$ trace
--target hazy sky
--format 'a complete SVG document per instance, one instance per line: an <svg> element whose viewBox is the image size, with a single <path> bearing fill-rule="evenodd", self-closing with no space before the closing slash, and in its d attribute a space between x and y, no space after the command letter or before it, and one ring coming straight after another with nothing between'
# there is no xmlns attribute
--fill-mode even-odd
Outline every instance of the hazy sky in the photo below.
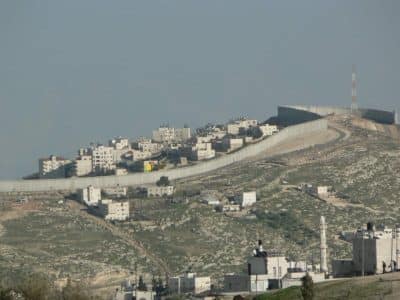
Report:
<svg viewBox="0 0 400 300"><path fill-rule="evenodd" d="M17 178L37 170L37 158L57 154L74 157L76 149L93 141L105 142L111 137L117 135L132 137L150 134L152 129L165 122L178 127L187 122L192 128L211 121L221 122L240 115L263 119L275 114L278 104L321 104L348 105L350 101L351 81L351 64L356 63L358 71L358 93L360 106L390 109L400 108L399 92L400 82L400 1L337 0L333 1L231 1L187 1L148 1L70 1L27 1L1 0L0 8L0 178Z"/></svg>

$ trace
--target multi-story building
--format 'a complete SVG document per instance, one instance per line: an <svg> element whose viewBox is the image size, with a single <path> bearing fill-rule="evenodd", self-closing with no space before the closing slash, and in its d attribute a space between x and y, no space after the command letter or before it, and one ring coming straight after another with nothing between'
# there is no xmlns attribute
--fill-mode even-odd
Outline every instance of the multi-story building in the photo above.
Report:
<svg viewBox="0 0 400 300"><path fill-rule="evenodd" d="M212 149L212 145L209 141L204 143L197 143L194 145L189 145L181 149L181 155L189 158L192 160L197 160L195 161L210 159L215 157L215 151L216 150Z"/></svg>
<svg viewBox="0 0 400 300"><path fill-rule="evenodd" d="M73 163L72 172L73 177L74 176L79 176L77 177L84 176L85 176L91 173L92 171L92 156L90 155L81 155L80 157L79 155Z"/></svg>
<svg viewBox="0 0 400 300"><path fill-rule="evenodd" d="M241 129L247 129L251 127L254 127L258 125L258 121L256 120L241 119L232 122L227 125L227 133L233 135L237 135L239 134Z"/></svg>
<svg viewBox="0 0 400 300"><path fill-rule="evenodd" d="M215 151L216 150L212 149L212 145L209 141L208 143L197 143L192 151L192 158L195 160L203 160L210 159L215 157Z"/></svg>
<svg viewBox="0 0 400 300"><path fill-rule="evenodd" d="M179 276L169 278L168 282L168 286L170 293L174 294L178 294L191 293L196 295L202 293L211 291L211 278L207 276L208 277L200 277L195 274L197 273L186 273L185 275Z"/></svg>
<svg viewBox="0 0 400 300"><path fill-rule="evenodd" d="M114 149L113 154L113 159L115 163L122 161L122 157L131 149L129 141L127 138L117 137L109 141L109 147L111 147Z"/></svg>
<svg viewBox="0 0 400 300"><path fill-rule="evenodd" d="M91 148L92 162L92 171L96 173L106 172L114 170L116 167L115 161L114 148L101 145L97 145L97 146Z"/></svg>
<svg viewBox="0 0 400 300"><path fill-rule="evenodd" d="M153 154L151 153L153 152L147 151L135 150L131 150L130 152L132 161L136 161L145 160L151 158Z"/></svg>
<svg viewBox="0 0 400 300"><path fill-rule="evenodd" d="M70 164L71 162L70 160L59 157L52 155L51 156L47 158L43 158L39 159L39 177L42 178L61 178L65 177L66 173L66 165Z"/></svg>
<svg viewBox="0 0 400 300"><path fill-rule="evenodd" d="M86 188L85 188L78 190L79 199L88 206L97 206L99 202L101 199L101 189L90 185Z"/></svg>
<svg viewBox="0 0 400 300"><path fill-rule="evenodd" d="M153 140L156 142L163 143L182 142L187 140L191 138L191 129L187 127L183 128L159 127L158 129L153 131Z"/></svg>
<svg viewBox="0 0 400 300"><path fill-rule="evenodd" d="M247 274L227 274L224 278L224 288L226 292L248 291L253 292L264 292L271 287L275 281L280 282L284 276L288 273L289 263L286 257L279 252L273 251L266 251L263 249L261 241L259 241L259 245L253 252L253 256L249 257L247 263L247 267L248 271Z"/></svg>
<svg viewBox="0 0 400 300"><path fill-rule="evenodd" d="M104 218L105 220L116 221L124 221L128 219L129 219L129 201L119 201L107 200L103 200L99 202L98 208L100 213Z"/></svg>
<svg viewBox="0 0 400 300"><path fill-rule="evenodd" d="M163 144L159 143L153 143L151 139L144 138L142 137L132 144L135 149L144 152L150 152L153 154L155 154L160 153L163 148Z"/></svg>

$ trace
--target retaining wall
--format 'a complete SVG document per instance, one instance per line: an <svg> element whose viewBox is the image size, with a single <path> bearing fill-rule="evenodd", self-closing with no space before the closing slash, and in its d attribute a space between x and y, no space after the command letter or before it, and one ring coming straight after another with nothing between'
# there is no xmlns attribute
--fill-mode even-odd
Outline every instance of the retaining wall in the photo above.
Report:
<svg viewBox="0 0 400 300"><path fill-rule="evenodd" d="M107 187L119 185L126 186L142 185L155 183L161 176L167 176L172 180L206 173L263 153L268 149L280 143L309 133L325 131L328 127L327 120L322 119L314 121L300 124L285 128L278 133L255 144L252 144L236 152L192 166L183 167L169 170L163 170L150 173L138 173L121 176L104 176L92 177L55 179L23 180L0 181L0 192L30 192L41 191L64 190L74 190L92 185L99 187ZM303 148L311 146L304 142Z"/></svg>
<svg viewBox="0 0 400 300"><path fill-rule="evenodd" d="M315 120L328 115L337 114L350 114L351 112L350 108L346 108L326 106L278 106L278 119L280 123L286 125L290 125L297 124L310 121L311 120ZM369 109L359 108L356 113L360 117L374 121L378 123L387 124L396 124L397 120L397 116L395 111L388 111L373 109Z"/></svg>

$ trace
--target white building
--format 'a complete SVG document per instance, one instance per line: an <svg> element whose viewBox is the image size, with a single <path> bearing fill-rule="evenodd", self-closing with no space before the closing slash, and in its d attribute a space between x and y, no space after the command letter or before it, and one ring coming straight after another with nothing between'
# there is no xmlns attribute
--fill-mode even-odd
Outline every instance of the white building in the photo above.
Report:
<svg viewBox="0 0 400 300"><path fill-rule="evenodd" d="M276 125L275 125L263 124L265 125L260 125L259 128L264 136L270 136L279 131Z"/></svg>
<svg viewBox="0 0 400 300"><path fill-rule="evenodd" d="M156 130L153 131L153 140L156 142L162 143L167 142L165 143L178 142L183 142L191 138L191 132L190 128L177 128L165 127L161 127Z"/></svg>
<svg viewBox="0 0 400 300"><path fill-rule="evenodd" d="M79 176L77 177L84 176L85 176L91 173L92 171L92 159L91 155L81 155L80 157L79 155L73 163L73 176Z"/></svg>
<svg viewBox="0 0 400 300"><path fill-rule="evenodd" d="M147 192L147 197L156 197L169 196L173 195L174 191L174 186L150 186L146 188Z"/></svg>
<svg viewBox="0 0 400 300"><path fill-rule="evenodd" d="M108 147L101 145L96 146L91 148L92 160L92 171L95 172L105 172L113 170L116 168L115 161L114 148L112 147Z"/></svg>
<svg viewBox="0 0 400 300"><path fill-rule="evenodd" d="M97 206L99 202L101 199L101 190L100 188L96 188L92 186L89 186L86 188L78 190L78 194L81 201L83 202L88 206Z"/></svg>
<svg viewBox="0 0 400 300"><path fill-rule="evenodd" d="M142 137L143 138L139 138L136 142L133 143L134 148L143 152L149 152L153 154L155 154L160 153L163 148L163 145L160 143L153 143L151 139L149 139Z"/></svg>
<svg viewBox="0 0 400 300"><path fill-rule="evenodd" d="M215 151L216 150L212 149L212 144L208 142L206 143L198 143L192 146L188 146L181 149L181 152L183 156L187 156L192 160L198 161L203 160L210 159L215 157Z"/></svg>
<svg viewBox="0 0 400 300"><path fill-rule="evenodd" d="M328 196L329 194L328 189L329 191L329 187L327 186L318 186L317 189L317 195L321 197Z"/></svg>
<svg viewBox="0 0 400 300"><path fill-rule="evenodd" d="M370 222L366 228L362 228L357 231L352 241L353 249L353 256L352 260L348 259L342 260L333 260L332 265L333 273L335 277L347 276L356 274L360 276L363 272L365 275L372 274L380 274L400 270L399 264L400 262L400 228L392 229L385 226L377 229Z"/></svg>
<svg viewBox="0 0 400 300"><path fill-rule="evenodd" d="M136 161L145 160L151 158L153 155L154 154L149 151L145 151L133 149L129 151L124 155L130 158L131 160Z"/></svg>
<svg viewBox="0 0 400 300"><path fill-rule="evenodd" d="M63 158L52 155L51 156L47 158L43 158L39 159L39 177L42 178L61 178L65 177L66 173L66 171L65 166L70 163L71 163L71 161Z"/></svg>
<svg viewBox="0 0 400 300"><path fill-rule="evenodd" d="M98 207L101 214L104 218L105 220L116 221L124 221L128 219L129 219L129 201L122 201L124 202L109 200L103 200L99 202Z"/></svg>
<svg viewBox="0 0 400 300"><path fill-rule="evenodd" d="M238 135L240 131L241 128L246 129L251 128L249 127L254 127L258 125L258 121L257 120L253 120L243 119L241 120L237 120L228 124L227 127L227 133L233 135Z"/></svg>
<svg viewBox="0 0 400 300"><path fill-rule="evenodd" d="M243 208L244 207L250 206L256 203L256 191L252 191L250 192L243 192L240 196L236 197L236 200L239 205Z"/></svg>
<svg viewBox="0 0 400 300"><path fill-rule="evenodd" d="M109 146L112 147L117 150L128 149L130 148L129 140L127 138L117 137L109 141Z"/></svg>
<svg viewBox="0 0 400 300"><path fill-rule="evenodd" d="M182 294L187 293L198 294L210 291L211 289L211 277L199 277L194 273L187 273L182 276L173 277L169 278L168 285L170 293L175 294Z"/></svg>
<svg viewBox="0 0 400 300"><path fill-rule="evenodd" d="M175 131L175 141L182 142L183 142L191 138L191 129L187 127L183 127L185 128L176 128Z"/></svg>
<svg viewBox="0 0 400 300"><path fill-rule="evenodd" d="M261 241L259 241L258 246L253 252L253 256L248 258L247 264L248 268L247 274L241 274L237 275L233 274L229 274L224 277L224 286L225 292L237 292L241 291L260 292L264 292L271 287L273 281L278 282L288 273L289 264L287 258L281 253L273 251L266 251L263 249Z"/></svg>
<svg viewBox="0 0 400 300"><path fill-rule="evenodd" d="M212 149L212 144L208 142L209 143L200 143L202 144L197 143L195 146L195 150L193 152L193 156L195 159L196 160L203 160L210 159L215 157L215 151L216 150Z"/></svg>

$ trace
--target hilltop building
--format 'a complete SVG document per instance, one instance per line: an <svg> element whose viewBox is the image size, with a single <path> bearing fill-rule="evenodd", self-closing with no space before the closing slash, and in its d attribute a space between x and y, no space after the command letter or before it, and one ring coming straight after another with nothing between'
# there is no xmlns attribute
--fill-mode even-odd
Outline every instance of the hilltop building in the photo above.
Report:
<svg viewBox="0 0 400 300"><path fill-rule="evenodd" d="M168 283L169 292L172 294L176 294L191 293L196 295L202 293L209 292L211 289L211 277L200 277L195 274L197 273L186 273L181 276L173 277L169 278Z"/></svg>
<svg viewBox="0 0 400 300"><path fill-rule="evenodd" d="M130 148L129 140L127 138L117 137L115 138L110 140L109 142L109 146L115 149L115 150L119 150L128 149Z"/></svg>
<svg viewBox="0 0 400 300"><path fill-rule="evenodd" d="M72 170L72 176L79 176L77 177L89 175L92 171L92 156L90 155L79 155L73 163Z"/></svg>
<svg viewBox="0 0 400 300"><path fill-rule="evenodd" d="M90 149L91 154L92 158L92 171L95 173L103 173L114 170L116 168L114 156L114 148L101 145L98 145L91 148Z"/></svg>
<svg viewBox="0 0 400 300"><path fill-rule="evenodd" d="M137 150L139 150L143 152L149 152L153 154L155 154L160 153L163 148L163 145L159 143L155 143L151 141L153 140L144 137L140 137L136 142L132 143L132 147Z"/></svg>
<svg viewBox="0 0 400 300"><path fill-rule="evenodd" d="M182 156L185 156L192 160L197 161L203 160L210 159L215 157L215 151L216 150L212 149L212 145L209 141L204 143L197 143L194 145L189 145L185 147L182 148L180 152Z"/></svg>
<svg viewBox="0 0 400 300"><path fill-rule="evenodd" d="M70 164L71 162L70 160L60 157L53 155L51 155L51 156L47 158L43 158L39 159L39 177L42 178L61 178L65 177L66 173L66 165Z"/></svg>
<svg viewBox="0 0 400 300"><path fill-rule="evenodd" d="M183 142L191 138L191 132L190 128L179 128L163 127L159 127L158 129L153 131L153 139L155 142L162 143Z"/></svg>
<svg viewBox="0 0 400 300"><path fill-rule="evenodd" d="M239 119L228 124L227 127L227 133L233 135L238 135L241 129L247 129L251 127L255 127L258 125L258 121L256 120L243 119Z"/></svg>

